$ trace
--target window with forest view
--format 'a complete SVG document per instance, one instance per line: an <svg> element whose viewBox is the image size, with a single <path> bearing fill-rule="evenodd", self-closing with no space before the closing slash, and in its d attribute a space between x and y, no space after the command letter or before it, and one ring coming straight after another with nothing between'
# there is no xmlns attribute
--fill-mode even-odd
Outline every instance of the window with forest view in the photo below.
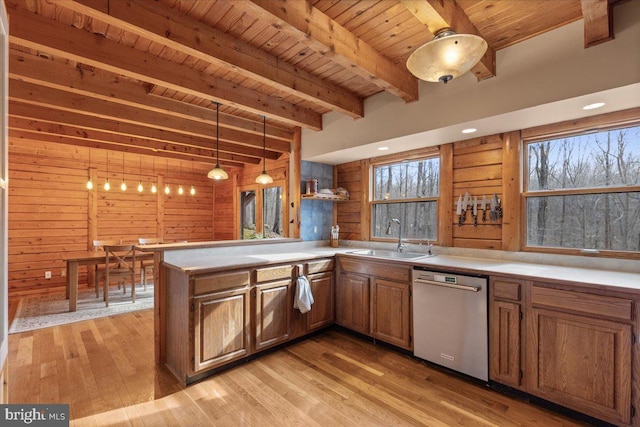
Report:
<svg viewBox="0 0 640 427"><path fill-rule="evenodd" d="M527 167L525 171L526 181L526 246L531 247L541 247L602 250L619 252L640 251L640 126L636 126L526 143Z"/></svg>
<svg viewBox="0 0 640 427"><path fill-rule="evenodd" d="M394 223L389 227L391 219L398 219L402 226L403 239L428 240L437 240L437 201L439 193L439 157L390 164L373 166L372 234L373 238L398 238L399 226ZM389 228L391 234L386 234Z"/></svg>

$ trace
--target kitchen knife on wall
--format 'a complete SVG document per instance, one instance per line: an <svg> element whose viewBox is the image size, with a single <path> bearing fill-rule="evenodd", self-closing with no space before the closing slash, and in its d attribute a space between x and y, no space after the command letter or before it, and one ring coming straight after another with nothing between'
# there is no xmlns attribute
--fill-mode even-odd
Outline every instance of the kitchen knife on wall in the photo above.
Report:
<svg viewBox="0 0 640 427"><path fill-rule="evenodd" d="M456 203L456 213L458 216L458 225L461 225L462 221L462 195L460 194L458 199Z"/></svg>
<svg viewBox="0 0 640 427"><path fill-rule="evenodd" d="M486 208L487 202L486 195L483 195L481 201L480 206L482 210L482 221L485 222L486 222Z"/></svg>
<svg viewBox="0 0 640 427"><path fill-rule="evenodd" d="M467 192L465 192L465 193L462 205L462 222L464 223L466 220L466 215L470 202L470 194Z"/></svg>
<svg viewBox="0 0 640 427"><path fill-rule="evenodd" d="M491 198L489 204L490 202L490 221L494 222L495 220L495 202L494 198Z"/></svg>
<svg viewBox="0 0 640 427"><path fill-rule="evenodd" d="M477 196L474 196L473 203L472 211L473 219L473 223L474 227L477 226Z"/></svg>

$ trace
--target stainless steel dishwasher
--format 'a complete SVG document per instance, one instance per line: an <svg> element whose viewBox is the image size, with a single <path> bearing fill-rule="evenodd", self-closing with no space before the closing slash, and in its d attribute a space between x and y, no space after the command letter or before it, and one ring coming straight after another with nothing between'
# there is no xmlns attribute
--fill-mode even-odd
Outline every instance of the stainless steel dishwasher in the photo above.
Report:
<svg viewBox="0 0 640 427"><path fill-rule="evenodd" d="M414 352L415 356L484 381L488 381L488 328L487 305L487 278L479 276L470 276L430 271L421 267L413 267L413 318Z"/></svg>

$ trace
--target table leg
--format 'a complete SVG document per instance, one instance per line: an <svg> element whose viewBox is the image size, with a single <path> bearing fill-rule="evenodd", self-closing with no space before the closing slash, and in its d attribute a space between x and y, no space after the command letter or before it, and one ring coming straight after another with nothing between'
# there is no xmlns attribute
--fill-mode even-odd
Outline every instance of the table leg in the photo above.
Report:
<svg viewBox="0 0 640 427"><path fill-rule="evenodd" d="M69 292L69 311L72 312L76 311L77 302L78 284L78 263L74 261L69 261L67 267L67 279L69 284L68 288Z"/></svg>

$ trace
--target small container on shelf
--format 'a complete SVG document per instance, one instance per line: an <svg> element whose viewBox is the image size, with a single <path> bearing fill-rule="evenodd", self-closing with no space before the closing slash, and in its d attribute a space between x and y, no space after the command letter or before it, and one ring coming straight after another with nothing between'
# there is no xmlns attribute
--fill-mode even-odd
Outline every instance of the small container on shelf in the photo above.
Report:
<svg viewBox="0 0 640 427"><path fill-rule="evenodd" d="M318 191L318 179L316 178L309 178L307 179L306 180L306 194L316 194Z"/></svg>

